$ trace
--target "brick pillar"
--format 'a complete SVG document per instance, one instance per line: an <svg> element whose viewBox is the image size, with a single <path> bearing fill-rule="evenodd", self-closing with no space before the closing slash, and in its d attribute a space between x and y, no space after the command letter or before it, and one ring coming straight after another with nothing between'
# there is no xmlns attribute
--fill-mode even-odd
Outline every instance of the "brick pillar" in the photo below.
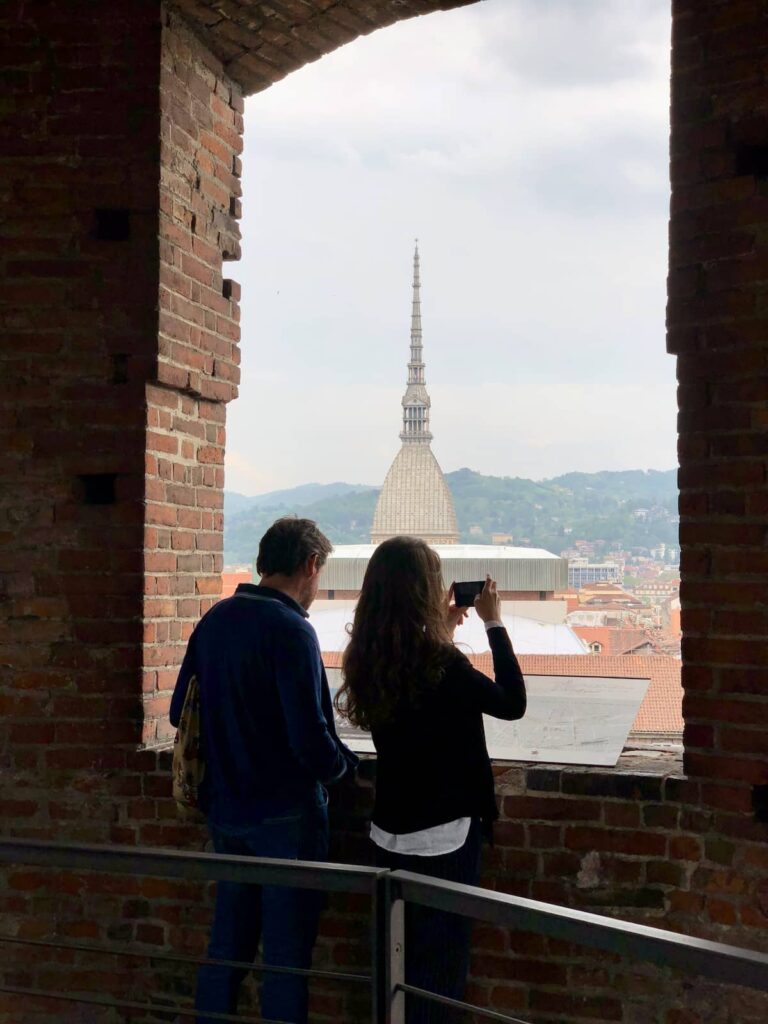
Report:
<svg viewBox="0 0 768 1024"><path fill-rule="evenodd" d="M4 457L0 462L0 761L3 827L21 832L106 839L113 821L105 806L132 790L121 774L136 763L136 747L166 739L168 695L187 635L220 589L225 403L236 394L239 286L222 277L222 260L237 258L242 97L215 60L160 3L117 4L64 6L31 1L0 8L6 76L0 135L0 322L3 332L0 415Z"/></svg>
<svg viewBox="0 0 768 1024"><path fill-rule="evenodd" d="M139 742L141 709L140 697L145 413L144 389L156 363L157 334L159 105L160 20L158 6L148 3L90 7L32 2L0 6L4 77L0 148L0 324L3 333L0 402L3 457L0 461L0 646L0 741L4 828L56 835L55 819L72 818L72 831L103 836L110 823L87 819L93 790L72 780L104 776L125 766L125 749Z"/></svg>
<svg viewBox="0 0 768 1024"><path fill-rule="evenodd" d="M175 16L166 14L162 31L159 320L158 358L153 382L147 386L147 418L144 644L144 743L163 742L171 737L167 713L178 664L195 622L220 595L222 570L225 403L236 396L239 377L239 284L222 276L222 262L239 258L240 173L243 121L243 96L219 64Z"/></svg>
<svg viewBox="0 0 768 1024"><path fill-rule="evenodd" d="M719 829L758 838L766 828L737 820L753 813L753 802L761 803L768 776L768 673L768 547L768 492L766 471L768 451L768 375L768 85L764 71L768 39L768 21L763 3L674 0L672 124L672 204L667 347L678 356L683 660L686 770L701 781L702 804L734 813L717 819Z"/></svg>

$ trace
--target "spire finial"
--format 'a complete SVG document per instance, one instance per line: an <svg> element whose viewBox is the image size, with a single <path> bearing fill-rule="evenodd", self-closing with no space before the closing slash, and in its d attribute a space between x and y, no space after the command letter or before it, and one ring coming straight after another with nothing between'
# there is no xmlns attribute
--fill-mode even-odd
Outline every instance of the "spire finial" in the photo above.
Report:
<svg viewBox="0 0 768 1024"><path fill-rule="evenodd" d="M420 299L420 262L417 237L416 239L413 260L413 286L410 352L406 393L403 399L403 429L400 436L403 441L410 443L430 444L432 436L429 430L429 415L430 401L425 384L425 367L422 354L422 333Z"/></svg>

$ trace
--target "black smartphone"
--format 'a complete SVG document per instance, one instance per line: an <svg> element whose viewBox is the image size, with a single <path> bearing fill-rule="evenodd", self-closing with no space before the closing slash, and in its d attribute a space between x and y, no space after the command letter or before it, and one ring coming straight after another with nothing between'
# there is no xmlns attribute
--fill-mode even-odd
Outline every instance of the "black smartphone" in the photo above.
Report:
<svg viewBox="0 0 768 1024"><path fill-rule="evenodd" d="M457 607L472 607L474 604L474 598L481 593L485 585L485 581L475 581L471 582L454 582L454 589L453 593L454 601Z"/></svg>

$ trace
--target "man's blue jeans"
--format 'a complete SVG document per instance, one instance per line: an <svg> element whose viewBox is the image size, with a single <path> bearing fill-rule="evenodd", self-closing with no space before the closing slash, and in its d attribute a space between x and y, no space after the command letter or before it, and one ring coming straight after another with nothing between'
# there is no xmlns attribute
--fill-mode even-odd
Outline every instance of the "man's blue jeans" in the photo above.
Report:
<svg viewBox="0 0 768 1024"><path fill-rule="evenodd" d="M307 890L218 881L214 916L208 951L208 958L252 963L261 938L263 964L309 968L323 901L323 894ZM328 848L327 794L323 790L316 801L287 810L281 814L241 828L224 827L208 821L216 853L304 860L326 860ZM263 972L260 1013L265 1020L303 1024L307 1021L307 979L301 976ZM240 985L249 971L224 965L204 965L199 969L195 1006L196 1010L236 1014ZM197 1024L208 1024L209 1018L197 1015Z"/></svg>

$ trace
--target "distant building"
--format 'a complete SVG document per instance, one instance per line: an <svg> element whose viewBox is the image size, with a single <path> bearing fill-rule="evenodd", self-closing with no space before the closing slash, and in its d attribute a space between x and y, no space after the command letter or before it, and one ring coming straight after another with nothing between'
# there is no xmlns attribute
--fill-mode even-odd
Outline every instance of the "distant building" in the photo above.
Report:
<svg viewBox="0 0 768 1024"><path fill-rule="evenodd" d="M565 560L543 549L471 544L432 545L441 559L444 582L447 587L452 581L483 580L488 573L497 581L499 592L504 600L520 602L553 602L556 592L565 589L567 574L567 564ZM358 596L369 560L376 545L340 545L335 547L323 570L317 598L323 600L340 600L353 599ZM564 617L566 608L562 601Z"/></svg>
<svg viewBox="0 0 768 1024"><path fill-rule="evenodd" d="M491 543L494 545L509 545L513 543L514 538L512 534L508 533L491 533Z"/></svg>
<svg viewBox="0 0 768 1024"><path fill-rule="evenodd" d="M638 597L650 603L657 602L662 602L678 595L679 595L680 582L679 578L668 580L661 580L657 579L644 581L637 584L632 588L632 592Z"/></svg>
<svg viewBox="0 0 768 1024"><path fill-rule="evenodd" d="M678 639L678 644L681 634L681 604L679 596L672 598L661 606L661 626L671 635Z"/></svg>
<svg viewBox="0 0 768 1024"><path fill-rule="evenodd" d="M572 589L579 590L588 585L600 582L621 583L623 579L624 569L620 563L611 561L599 563L589 563L586 558L577 558L569 562L568 573L568 586Z"/></svg>
<svg viewBox="0 0 768 1024"><path fill-rule="evenodd" d="M616 656L646 654L654 654L654 645L644 629L633 627L589 626L572 624L572 629L587 645L591 653L606 656Z"/></svg>
<svg viewBox="0 0 768 1024"><path fill-rule="evenodd" d="M413 298L412 307L410 357L406 390L402 400L403 426L400 436L402 445L387 474L376 505L371 535L372 544L377 544L390 537L402 534L419 537L431 544L455 544L460 539L452 496L430 446L432 435L429 428L429 413L431 402L426 388L422 344L419 255L417 244L414 255Z"/></svg>
<svg viewBox="0 0 768 1024"><path fill-rule="evenodd" d="M599 582L587 585L578 591L578 607L568 613L568 622L572 625L596 626L638 625L638 616L646 613L648 609L641 600L617 584L608 582Z"/></svg>

